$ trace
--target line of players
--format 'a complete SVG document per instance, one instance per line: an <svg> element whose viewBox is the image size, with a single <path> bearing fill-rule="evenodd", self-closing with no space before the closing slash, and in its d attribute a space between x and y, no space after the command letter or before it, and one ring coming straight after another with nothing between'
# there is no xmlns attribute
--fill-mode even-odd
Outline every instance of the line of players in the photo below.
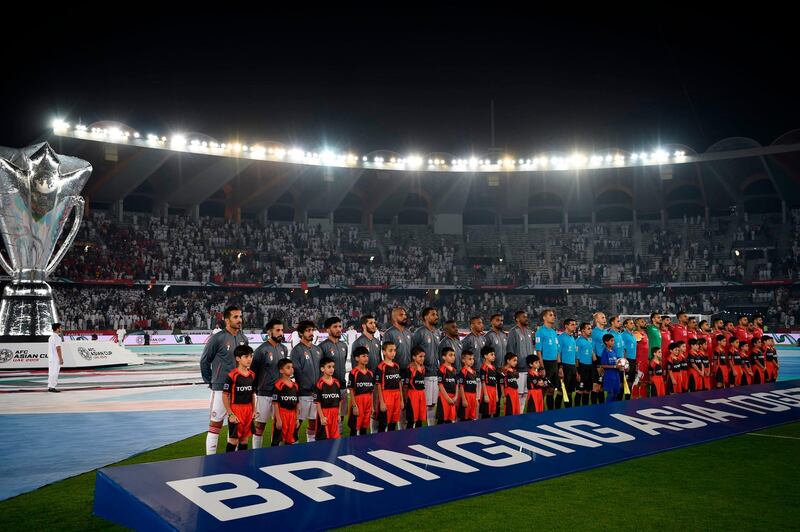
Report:
<svg viewBox="0 0 800 532"><path fill-rule="evenodd" d="M374 316L361 317L362 334L354 343L351 356L352 370L345 376L348 348L342 337L342 321L334 316L325 322L329 338L314 346L315 323L306 320L297 325L299 343L289 352L284 344L283 324L276 319L267 323L268 339L253 352L241 330L241 310L230 306L224 313L226 328L209 339L201 358L201 374L212 389L210 424L206 445L208 455L216 452L218 434L227 415L229 427L228 450L243 449L252 430L254 448L261 447L268 419L274 419L272 445L297 442L300 425L307 419L306 441L340 437L340 423L347 417L351 435L433 424L531 412L574 405L578 406L622 399L771 381L777 379L778 364L773 338L764 336L756 320L749 325L743 316L737 328L718 319L711 328L705 320L699 324L682 311L673 326L668 316L652 313L650 320L613 317L607 321L604 312L595 312L592 325L564 319L560 335L555 329L555 312L551 308L540 313L542 324L533 334L525 311L515 313L515 326L505 333L501 314L491 316L491 330L485 334L480 316L470 319L470 333L461 341L455 321L446 321L441 334L438 330L438 311L430 307L422 310L423 326L411 334L405 309L392 310L392 326L379 342Z"/></svg>
<svg viewBox="0 0 800 532"><path fill-rule="evenodd" d="M698 324L696 319L680 311L676 317L677 323L673 325L669 316L651 315L651 323L643 330L644 342L652 338L655 344L651 350L647 377L642 381L650 385L652 395L657 395L770 382L777 380L779 364L774 338L763 333L762 318L756 315L751 323L746 316L739 316L737 326L732 321L714 320L713 324L703 320Z"/></svg>

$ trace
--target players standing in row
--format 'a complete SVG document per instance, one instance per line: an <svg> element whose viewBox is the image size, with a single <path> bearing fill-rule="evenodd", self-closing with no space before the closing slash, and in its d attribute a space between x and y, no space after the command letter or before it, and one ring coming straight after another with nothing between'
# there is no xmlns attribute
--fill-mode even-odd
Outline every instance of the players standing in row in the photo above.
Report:
<svg viewBox="0 0 800 532"><path fill-rule="evenodd" d="M649 321L613 316L608 320L603 312L593 314L594 325L568 318L561 322L561 333L557 332L555 311L547 308L539 315L541 326L532 331L526 311L515 312L515 325L506 334L501 314L491 315L491 330L485 334L482 317L470 317L470 333L461 341L456 323L448 319L440 332L438 310L429 307L422 310L423 325L411 334L405 309L395 308L391 312L392 327L383 334L383 343L378 339L376 318L368 314L361 318L362 334L352 345L350 374L346 370L348 348L342 337L342 319L333 316L324 322L329 337L318 346L313 343L316 327L312 321L303 321L295 328L300 342L288 353L284 343L284 325L275 319L266 324L267 338L253 354L242 331L241 309L229 306L224 312L225 328L208 339L201 360L201 374L212 390L210 423L206 448L208 455L216 452L218 434L227 413L229 421L228 450L246 448L246 439L252 431L254 449L262 446L265 426L273 418L272 445L298 442L298 428L306 421L306 441L339 437L345 417L352 436L439 423L465 422L485 418L617 400L775 381L779 366L773 338L764 336L757 317L750 323L743 315L735 328L732 322L697 320L680 311L672 325L668 316L652 313Z"/></svg>

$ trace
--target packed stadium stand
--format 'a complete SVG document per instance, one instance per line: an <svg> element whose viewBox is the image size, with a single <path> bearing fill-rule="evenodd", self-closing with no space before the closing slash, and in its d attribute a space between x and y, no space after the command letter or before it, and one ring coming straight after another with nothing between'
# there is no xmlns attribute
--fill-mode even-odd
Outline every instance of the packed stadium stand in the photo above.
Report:
<svg viewBox="0 0 800 532"><path fill-rule="evenodd" d="M685 309L700 313L763 313L770 328L791 328L797 321L800 247L800 152L778 150L800 140L800 132L789 132L774 142L775 155L715 159L715 153L759 148L749 139L725 139L707 149L708 162L566 172L463 172L389 171L374 167L355 170L273 162L230 164L228 159L62 137L60 150L77 152L96 167L84 191L89 208L76 242L53 276L58 302L68 328L213 328L225 303L234 300L244 305L249 326L259 329L267 319L281 314L290 324L307 317L320 323L331 313L353 320L370 311L386 326L388 308L398 303L408 307L413 321L422 307L432 303L464 327L470 315L556 306L560 316L588 317L594 308L630 314Z"/></svg>

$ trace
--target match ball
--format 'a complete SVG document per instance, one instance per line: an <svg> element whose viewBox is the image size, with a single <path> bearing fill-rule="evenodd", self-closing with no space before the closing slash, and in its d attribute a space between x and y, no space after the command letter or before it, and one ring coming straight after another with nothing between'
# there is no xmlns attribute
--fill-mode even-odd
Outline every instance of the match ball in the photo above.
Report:
<svg viewBox="0 0 800 532"><path fill-rule="evenodd" d="M617 369L623 371L627 372L629 369L629 364L628 360L624 358L620 358L619 360L618 358L616 365Z"/></svg>

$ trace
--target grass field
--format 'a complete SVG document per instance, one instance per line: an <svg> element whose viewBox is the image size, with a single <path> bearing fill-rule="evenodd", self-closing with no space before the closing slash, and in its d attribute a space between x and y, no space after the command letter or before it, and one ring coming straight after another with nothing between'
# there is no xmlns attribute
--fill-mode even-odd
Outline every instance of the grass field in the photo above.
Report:
<svg viewBox="0 0 800 532"><path fill-rule="evenodd" d="M422 530L434 527L439 530L531 529L535 528L585 530L604 529L625 530L675 529L692 530L784 530L800 528L800 508L797 503L796 479L800 477L800 422L748 434L650 456L481 496L440 505L350 527L357 530ZM121 528L92 514L95 475L93 471L0 502L0 530L116 530ZM121 465L197 456L205 447L205 433L132 457L116 465Z"/></svg>

